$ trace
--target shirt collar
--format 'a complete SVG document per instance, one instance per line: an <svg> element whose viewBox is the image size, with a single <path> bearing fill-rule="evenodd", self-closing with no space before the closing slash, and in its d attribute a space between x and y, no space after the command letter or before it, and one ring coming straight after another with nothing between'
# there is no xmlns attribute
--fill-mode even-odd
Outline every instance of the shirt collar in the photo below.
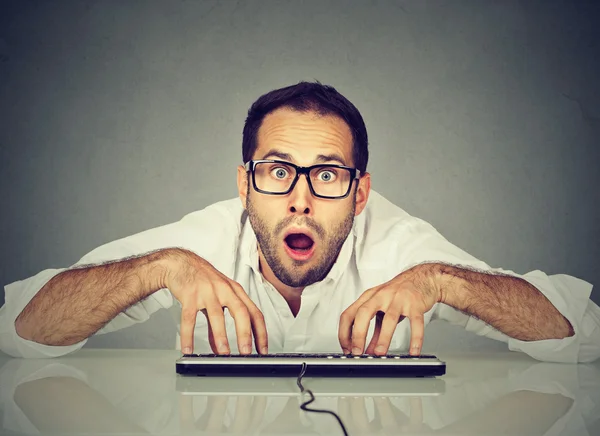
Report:
<svg viewBox="0 0 600 436"><path fill-rule="evenodd" d="M256 274L260 274L258 252L258 246L257 239L249 220L247 211L244 209L242 216L242 228L240 246L240 251L241 263L250 267Z"/></svg>
<svg viewBox="0 0 600 436"><path fill-rule="evenodd" d="M356 240L361 238L358 230L364 226L364 213L355 217L352 229L343 244L337 259L330 271L323 281L326 282L337 282L340 278L342 274L347 268L353 253ZM244 210L242 217L242 223L243 227L241 235L240 248L241 263L248 266L253 270L255 274L260 275L258 248L257 238L248 218L247 211Z"/></svg>

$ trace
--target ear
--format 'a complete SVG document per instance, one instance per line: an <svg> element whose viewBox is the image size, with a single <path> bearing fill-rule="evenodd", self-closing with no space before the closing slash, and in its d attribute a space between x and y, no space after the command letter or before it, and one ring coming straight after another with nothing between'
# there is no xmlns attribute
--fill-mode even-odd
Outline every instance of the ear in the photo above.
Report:
<svg viewBox="0 0 600 436"><path fill-rule="evenodd" d="M367 171L359 180L358 185L356 196L356 203L355 216L357 216L363 211L366 206L368 199L370 191L371 185L370 175Z"/></svg>
<svg viewBox="0 0 600 436"><path fill-rule="evenodd" d="M237 180L238 194L244 208L245 210L247 201L248 183L248 175L243 165L237 166Z"/></svg>

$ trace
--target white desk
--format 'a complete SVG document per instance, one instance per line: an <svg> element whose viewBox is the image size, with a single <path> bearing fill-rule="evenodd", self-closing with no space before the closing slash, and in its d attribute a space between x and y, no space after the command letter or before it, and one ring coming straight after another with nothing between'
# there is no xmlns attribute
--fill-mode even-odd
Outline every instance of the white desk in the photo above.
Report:
<svg viewBox="0 0 600 436"><path fill-rule="evenodd" d="M300 395L294 379L211 379L182 377L175 373L175 361L180 355L177 351L84 349L72 355L57 359L29 360L0 357L0 434L121 434L189 435L194 434L313 434L333 436L342 434L336 420L330 415L303 412L299 408ZM457 354L437 353L438 357L447 362L447 375L436 379L350 379L340 380L304 379L305 387L313 390L318 399L312 406L334 410L340 415L350 434L447 434L600 435L600 363L571 365L538 362L520 353L505 352Z"/></svg>

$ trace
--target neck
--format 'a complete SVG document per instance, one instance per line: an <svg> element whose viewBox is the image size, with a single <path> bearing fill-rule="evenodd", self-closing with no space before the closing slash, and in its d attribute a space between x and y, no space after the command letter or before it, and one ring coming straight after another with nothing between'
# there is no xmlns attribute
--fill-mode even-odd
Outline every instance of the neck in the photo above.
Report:
<svg viewBox="0 0 600 436"><path fill-rule="evenodd" d="M286 301L294 317L298 314L301 304L301 297L304 287L291 287L281 282L275 275L264 258L259 246L259 269L265 279L274 286L274 287L283 297Z"/></svg>

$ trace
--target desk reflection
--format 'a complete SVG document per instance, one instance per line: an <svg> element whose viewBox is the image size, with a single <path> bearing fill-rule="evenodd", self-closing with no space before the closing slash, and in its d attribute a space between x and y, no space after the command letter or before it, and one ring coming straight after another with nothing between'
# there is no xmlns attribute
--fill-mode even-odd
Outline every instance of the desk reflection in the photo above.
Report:
<svg viewBox="0 0 600 436"><path fill-rule="evenodd" d="M299 407L302 401L295 378L272 379L190 378L176 375L173 367L178 353L122 350L84 350L72 356L50 360L0 359L1 434L298 434L341 435L337 421L330 415L303 412ZM600 411L600 364L571 365L537 362L502 353L493 353L483 356L443 356L450 370L445 377L433 379L304 379L304 385L315 393L316 401L310 406L337 412L351 435L398 434L515 434L538 435L570 434L592 435L598 430Z"/></svg>

